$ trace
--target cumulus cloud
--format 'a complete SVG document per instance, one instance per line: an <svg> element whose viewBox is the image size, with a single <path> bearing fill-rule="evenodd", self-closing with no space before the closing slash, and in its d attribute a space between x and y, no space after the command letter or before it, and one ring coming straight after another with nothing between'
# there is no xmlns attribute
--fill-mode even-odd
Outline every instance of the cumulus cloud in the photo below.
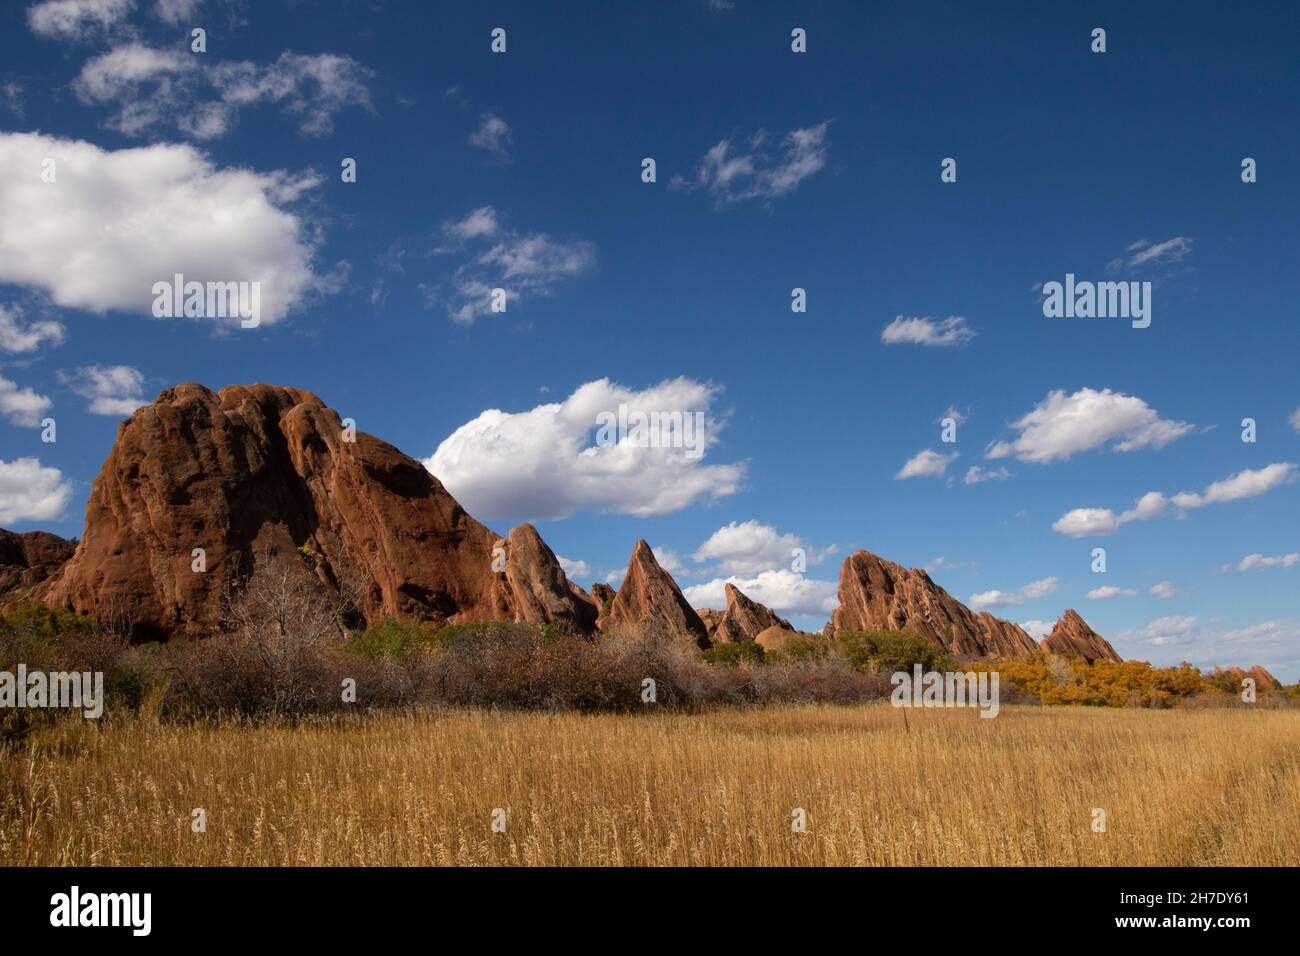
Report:
<svg viewBox="0 0 1300 956"><path fill-rule="evenodd" d="M789 570L766 570L752 577L733 576L719 578L683 589L683 594L692 607L722 609L726 606L725 585L729 583L738 588L748 597L783 615L828 616L838 605L837 582L812 579Z"/></svg>
<svg viewBox="0 0 1300 956"><path fill-rule="evenodd" d="M802 549L808 564L818 564L837 550L834 545L824 549L815 548L793 533L781 533L774 527L752 519L742 522L732 522L716 530L692 555L695 562L717 562L717 569L723 574L752 576L762 571L791 566L795 549Z"/></svg>
<svg viewBox="0 0 1300 956"><path fill-rule="evenodd" d="M1293 479L1295 465L1291 463L1275 463L1256 470L1245 470L1226 479L1212 483L1201 493L1182 492L1169 497L1157 492L1149 492L1140 498L1132 509L1118 514L1109 509L1099 508L1080 508L1069 511L1051 526L1059 533L1075 537L1112 534L1125 524L1135 520L1145 520L1164 513L1170 502L1181 513L1213 503L1224 503L1262 495L1276 487Z"/></svg>
<svg viewBox="0 0 1300 956"><path fill-rule="evenodd" d="M1012 456L1022 461L1041 463L1067 459L1076 454L1110 444L1116 451L1129 451L1148 447L1161 448L1193 430L1195 426L1187 423L1163 419L1142 399L1105 389L1082 388L1069 396L1062 390L1053 390L1028 413L1011 425L1020 433L1013 441L993 441L986 450L986 457L995 459Z"/></svg>
<svg viewBox="0 0 1300 956"><path fill-rule="evenodd" d="M941 454L929 449L925 449L908 460L894 477L898 480L920 477L943 477L949 464L960 456L956 451L947 455Z"/></svg>
<svg viewBox="0 0 1300 956"><path fill-rule="evenodd" d="M490 408L446 437L425 464L470 513L485 519L509 517L560 518L581 510L624 513L642 516L664 514L736 493L746 472L743 464L705 464L708 451L717 443L721 421L711 413L721 388L679 377L639 391L602 379L584 384L562 402L545 404L517 414ZM697 454L684 447L643 447L631 433L616 443L597 443L598 415L616 415L621 403L632 413L700 413L705 417Z"/></svg>
<svg viewBox="0 0 1300 956"><path fill-rule="evenodd" d="M5 306L0 304L0 350L12 353L29 353L35 351L44 344L61 345L65 337L65 327L55 320L35 320L23 322L23 311L15 305Z"/></svg>
<svg viewBox="0 0 1300 956"><path fill-rule="evenodd" d="M27 14L28 27L36 34L45 38L71 41L90 39L121 23L134 7L134 0L45 0L29 7Z"/></svg>
<svg viewBox="0 0 1300 956"><path fill-rule="evenodd" d="M769 200L781 197L793 191L806 179L825 167L828 151L827 135L828 120L814 126L792 130L781 141L775 151L770 150L767 132L760 131L738 147L731 139L723 139L708 151L700 161L692 178L672 177L671 188L690 190L707 189L719 205L758 199Z"/></svg>
<svg viewBox="0 0 1300 956"><path fill-rule="evenodd" d="M1109 585L1092 589L1087 592L1087 598L1094 600L1104 600L1116 597L1125 596L1135 596L1138 592L1134 589L1127 589Z"/></svg>
<svg viewBox="0 0 1300 956"><path fill-rule="evenodd" d="M89 104L118 106L107 125L126 136L138 136L171 123L184 134L203 140L219 138L231 130L240 110L254 105L274 105L298 119L300 132L320 137L332 133L334 116L349 106L373 110L368 87L375 73L350 57L328 53L308 55L285 51L272 63L263 65L247 61L210 61L184 52L152 48L134 41L116 47L87 61L72 86L80 99Z"/></svg>
<svg viewBox="0 0 1300 956"><path fill-rule="evenodd" d="M8 526L25 521L48 521L61 517L72 494L72 485L63 479L59 469L42 467L38 459L29 457L8 461L0 460L0 525Z"/></svg>
<svg viewBox="0 0 1300 956"><path fill-rule="evenodd" d="M1020 623L1020 627L1036 641L1038 641L1046 637L1054 628L1054 622L1035 619Z"/></svg>
<svg viewBox="0 0 1300 956"><path fill-rule="evenodd" d="M435 254L463 251L468 244L477 240L496 240L485 248L481 246L444 282L420 286L428 305L443 301L450 317L458 323L468 325L491 312L493 289L504 289L506 305L529 297L550 295L556 284L589 271L596 264L595 247L590 241L561 241L543 233L524 234L502 229L496 209L488 206L474 210L462 220L444 222L442 228L444 244L434 249Z"/></svg>
<svg viewBox="0 0 1300 956"><path fill-rule="evenodd" d="M52 405L51 400L29 388L21 388L14 382L0 375L0 413L6 416L13 425L24 427L32 427L39 426L42 416Z"/></svg>
<svg viewBox="0 0 1300 956"><path fill-rule="evenodd" d="M972 465L967 471L963 479L965 484L969 485L998 480L1004 480L1012 476L1005 466L995 469L985 469L978 465Z"/></svg>
<svg viewBox="0 0 1300 956"><path fill-rule="evenodd" d="M940 321L930 317L908 317L900 315L882 330L881 339L885 344L912 344L933 347L947 347L965 344L975 337L976 333L969 326L964 316L951 316Z"/></svg>
<svg viewBox="0 0 1300 956"><path fill-rule="evenodd" d="M967 603L975 611L1011 606L1017 606L1055 592L1058 588L1058 578L1048 577L1027 584L1013 591L1008 592L993 590L971 595Z"/></svg>
<svg viewBox="0 0 1300 956"><path fill-rule="evenodd" d="M501 118L491 113L482 115L478 129L468 138L471 145L489 152L502 162L508 162L513 144L513 137L509 125Z"/></svg>
<svg viewBox="0 0 1300 956"><path fill-rule="evenodd" d="M59 381L79 396L89 401L88 410L91 414L119 417L126 417L147 402L143 394L144 376L133 367L118 365L112 366L94 365L79 368L71 373L60 371L58 375Z"/></svg>
<svg viewBox="0 0 1300 956"><path fill-rule="evenodd" d="M1294 552L1283 555L1268 556L1258 553L1253 553L1243 558L1236 566L1236 570L1242 572L1274 567L1290 568L1300 564L1300 553Z"/></svg>
<svg viewBox="0 0 1300 956"><path fill-rule="evenodd" d="M557 555L557 559L566 576L573 581L580 581L589 579L592 575L592 570L587 561L570 559Z"/></svg>
<svg viewBox="0 0 1300 956"><path fill-rule="evenodd" d="M1149 588L1148 593L1160 599L1165 600L1172 598L1177 594L1176 590L1171 582L1167 581L1161 581Z"/></svg>
<svg viewBox="0 0 1300 956"><path fill-rule="evenodd" d="M154 284L184 273L186 281L259 281L262 323L276 322L309 293L326 285L312 270L314 251L311 224L286 207L321 181L312 175L292 176L283 171L259 173L243 168L218 169L203 153L187 145L156 145L110 152L89 143L41 135L0 133L0 169L33 171L32 175L0 177L0 221L42 224L40 229L0 230L0 281L42 290L59 306L99 313L117 309L151 315ZM45 158L55 160L56 183L42 183L37 177Z"/></svg>

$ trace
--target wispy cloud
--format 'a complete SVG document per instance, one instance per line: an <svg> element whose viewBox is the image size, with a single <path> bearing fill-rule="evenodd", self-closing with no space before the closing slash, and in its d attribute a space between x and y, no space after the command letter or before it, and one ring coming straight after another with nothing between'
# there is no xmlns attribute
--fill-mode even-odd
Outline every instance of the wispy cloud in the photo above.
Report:
<svg viewBox="0 0 1300 956"><path fill-rule="evenodd" d="M706 189L720 205L757 199L768 200L782 197L795 190L805 180L823 169L828 155L827 132L830 124L828 120L814 126L792 130L781 140L775 150L770 149L768 133L760 131L738 146L731 138L721 140L704 155L690 179L676 176L669 182L672 188L686 190Z"/></svg>
<svg viewBox="0 0 1300 956"><path fill-rule="evenodd" d="M965 316L953 316L940 320L929 317L907 317L899 315L881 331L881 341L888 345L911 344L933 347L951 347L965 344L974 338L976 333L968 324Z"/></svg>
<svg viewBox="0 0 1300 956"><path fill-rule="evenodd" d="M987 609L1021 605L1031 600L1046 596L1058 590L1058 579L1054 576L1031 582L1010 592L996 590L992 590L971 595L967 603L974 610L978 611Z"/></svg>
<svg viewBox="0 0 1300 956"><path fill-rule="evenodd" d="M79 396L88 400L88 411L92 414L119 417L127 416L146 403L143 393L144 377L137 369L129 366L117 365L113 366L93 365L78 368L72 372L59 371L58 380Z"/></svg>
<svg viewBox="0 0 1300 956"><path fill-rule="evenodd" d="M948 466L959 457L959 453L955 452L946 455L936 452L931 449L925 449L910 458L894 476L896 480L901 480L919 477L943 477Z"/></svg>

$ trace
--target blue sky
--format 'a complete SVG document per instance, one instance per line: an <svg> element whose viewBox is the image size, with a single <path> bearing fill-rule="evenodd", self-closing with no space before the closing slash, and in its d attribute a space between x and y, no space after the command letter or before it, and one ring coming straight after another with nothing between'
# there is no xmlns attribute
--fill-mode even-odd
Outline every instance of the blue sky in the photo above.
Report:
<svg viewBox="0 0 1300 956"><path fill-rule="evenodd" d="M726 578L806 627L821 626L843 556L860 547L930 572L954 596L1018 622L1049 622L1072 606L1126 655L1160 663L1263 664L1290 681L1300 678L1300 486L1297 240L1296 9L1280 4L1228 15L1208 4L997 5L703 2L648 4L233 3L216 0L68 0L3 6L0 20L0 526L79 535L89 487L126 412L172 384L273 382L310 389L366 430L429 462L473 514L499 530L531 519L584 585L622 571L636 537L647 538L696 603L715 603ZM149 284L183 270L197 280L264 279L267 319L255 330L214 319L154 319ZM596 449L588 413L627 399L636 407L706 412L708 447L687 461L677 449ZM1044 317L1040 287L1069 273L1088 281L1151 281L1152 320ZM507 289L506 313L488 312L485 287ZM957 442L942 443L939 420L958 411ZM811 555L802 577L788 568L792 546ZM1091 572L1093 548L1107 549L1107 573ZM957 182L940 182L943 158L957 160ZM793 28L807 30L807 53L791 52ZM191 28L206 29L206 52L191 52ZM1242 183L1242 158L1257 160L1257 182ZM1091 52L1093 27L1106 28L1106 53ZM41 441L43 417L57 420L57 442ZM506 29L506 53L490 51L493 28ZM807 312L791 312L793 288L806 289ZM357 160L357 182L341 181L343 158ZM56 183L39 180L47 157L59 163ZM642 158L655 158L657 182L642 182ZM1257 441L1241 441L1244 417L1256 419Z"/></svg>

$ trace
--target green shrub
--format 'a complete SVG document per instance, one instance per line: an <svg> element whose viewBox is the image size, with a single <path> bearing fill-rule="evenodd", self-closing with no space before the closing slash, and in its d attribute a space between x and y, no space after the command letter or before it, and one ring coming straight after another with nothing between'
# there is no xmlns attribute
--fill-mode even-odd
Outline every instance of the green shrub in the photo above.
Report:
<svg viewBox="0 0 1300 956"><path fill-rule="evenodd" d="M751 664L761 664L764 660L764 648L751 640L732 643L725 643L716 645L703 651L702 656L707 663L734 666L742 663Z"/></svg>
<svg viewBox="0 0 1300 956"><path fill-rule="evenodd" d="M385 619L355 633L351 642L351 649L363 657L373 660L383 657L399 658L415 648L433 646L440 636L437 626L427 623L407 623L392 619Z"/></svg>
<svg viewBox="0 0 1300 956"><path fill-rule="evenodd" d="M915 664L920 664L924 671L952 671L957 669L956 663L949 655L926 637L903 631L846 631L837 632L835 639L837 650L857 670L864 672L890 674L900 671L911 671Z"/></svg>

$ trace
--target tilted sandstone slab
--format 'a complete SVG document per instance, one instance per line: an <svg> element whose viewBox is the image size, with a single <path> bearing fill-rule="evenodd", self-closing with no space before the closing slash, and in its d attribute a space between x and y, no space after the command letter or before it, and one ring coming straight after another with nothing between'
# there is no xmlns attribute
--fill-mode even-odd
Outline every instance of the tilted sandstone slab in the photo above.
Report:
<svg viewBox="0 0 1300 956"><path fill-rule="evenodd" d="M1118 662L1124 660L1107 641L1090 627L1076 611L1068 609L1056 622L1052 630L1040 643L1042 650L1047 653L1080 657L1089 663L1100 660Z"/></svg>
<svg viewBox="0 0 1300 956"><path fill-rule="evenodd" d="M38 585L57 573L73 554L76 546L74 542L43 531L18 533L0 529L0 608L11 607L29 598Z"/></svg>
<svg viewBox="0 0 1300 956"><path fill-rule="evenodd" d="M779 617L767 607L750 599L731 583L726 583L725 590L727 605L710 636L715 643L731 643L755 640L760 633L773 627L794 631L789 622Z"/></svg>
<svg viewBox="0 0 1300 956"><path fill-rule="evenodd" d="M652 624L661 626L671 633L688 636L702 647L711 646L707 630L699 616L686 600L672 577L658 563L652 550L644 540L637 540L625 576L607 612L599 622L600 629L605 630L621 626L636 627Z"/></svg>
<svg viewBox="0 0 1300 956"><path fill-rule="evenodd" d="M847 557L841 568L838 593L840 605L832 615L831 633L843 630L897 630L920 634L959 658L1021 658L1033 654L1038 648L1031 637L1018 626L985 613L977 615L932 581L923 569L908 569L862 549Z"/></svg>

